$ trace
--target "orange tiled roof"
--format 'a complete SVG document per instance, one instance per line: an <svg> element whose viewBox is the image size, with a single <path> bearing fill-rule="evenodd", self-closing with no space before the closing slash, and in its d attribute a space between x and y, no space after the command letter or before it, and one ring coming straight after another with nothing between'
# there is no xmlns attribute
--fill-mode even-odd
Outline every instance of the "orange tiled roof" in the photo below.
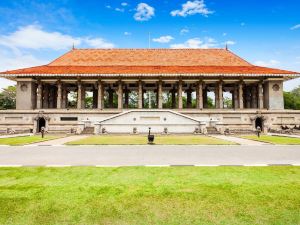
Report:
<svg viewBox="0 0 300 225"><path fill-rule="evenodd" d="M230 51L223 49L73 49L47 65L29 68L7 71L0 74L11 75L26 74L31 75L56 74L60 75L67 74L182 74L247 74L278 74L297 75L298 73L283 70L254 66L239 57Z"/></svg>

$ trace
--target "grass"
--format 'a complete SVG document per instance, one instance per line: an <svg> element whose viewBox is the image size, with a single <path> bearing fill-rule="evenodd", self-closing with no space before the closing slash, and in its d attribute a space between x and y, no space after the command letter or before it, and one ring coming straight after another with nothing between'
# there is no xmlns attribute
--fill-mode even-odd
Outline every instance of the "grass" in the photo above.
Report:
<svg viewBox="0 0 300 225"><path fill-rule="evenodd" d="M262 135L259 139L257 136L253 135L249 136L242 136L242 138L250 139L252 140L264 142L272 144L283 145L300 145L300 138L285 137L281 136L274 136Z"/></svg>
<svg viewBox="0 0 300 225"><path fill-rule="evenodd" d="M100 136L93 136L75 141L67 143L69 145L145 145L148 143L147 136L139 136L135 135L127 136L117 136L104 135ZM154 143L158 145L231 145L235 143L211 137L203 136L177 136L173 135L167 136L160 136L156 135L155 138Z"/></svg>
<svg viewBox="0 0 300 225"><path fill-rule="evenodd" d="M55 139L59 137L55 136L47 136L47 135L43 138L40 137L42 136L30 136L16 137L4 138L0 139L0 145L10 145L14 146L21 145L31 144L33 143L45 141Z"/></svg>
<svg viewBox="0 0 300 225"><path fill-rule="evenodd" d="M300 167L181 167L159 168L134 167L108 168L84 167L59 168L0 168L0 224L10 225L19 224L35 225L70 224L167 224L279 224L300 224Z"/></svg>

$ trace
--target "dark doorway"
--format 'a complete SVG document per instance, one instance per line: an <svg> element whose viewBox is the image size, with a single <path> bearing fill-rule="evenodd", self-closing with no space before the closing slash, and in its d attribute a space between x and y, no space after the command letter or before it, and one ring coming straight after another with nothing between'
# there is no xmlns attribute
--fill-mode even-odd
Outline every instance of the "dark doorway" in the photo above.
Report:
<svg viewBox="0 0 300 225"><path fill-rule="evenodd" d="M40 132L41 132L41 128L44 127L45 129L46 125L46 122L44 118L42 117L38 119L37 124L37 131Z"/></svg>
<svg viewBox="0 0 300 225"><path fill-rule="evenodd" d="M256 118L255 123L255 127L257 130L257 127L261 127L259 128L263 129L263 122L261 117L257 117L259 118Z"/></svg>

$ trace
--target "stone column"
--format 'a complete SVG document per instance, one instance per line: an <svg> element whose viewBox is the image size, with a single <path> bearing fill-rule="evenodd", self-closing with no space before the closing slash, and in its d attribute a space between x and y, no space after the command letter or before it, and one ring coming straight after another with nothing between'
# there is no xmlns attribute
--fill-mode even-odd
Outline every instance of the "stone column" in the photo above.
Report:
<svg viewBox="0 0 300 225"><path fill-rule="evenodd" d="M43 108L47 109L48 107L49 109L49 87L46 83L44 86L44 93Z"/></svg>
<svg viewBox="0 0 300 225"><path fill-rule="evenodd" d="M122 83L123 82L119 81L118 86L118 93L117 91L118 97L118 109L122 109L123 107L123 88Z"/></svg>
<svg viewBox="0 0 300 225"><path fill-rule="evenodd" d="M258 85L258 107L259 109L263 109L264 107L264 102L263 104L264 99L263 92L263 85L264 84L260 83Z"/></svg>
<svg viewBox="0 0 300 225"><path fill-rule="evenodd" d="M100 80L98 83L98 97L97 95L98 99L97 104L97 108L102 110L103 108L104 103L103 98L104 89L103 88L103 84Z"/></svg>
<svg viewBox="0 0 300 225"><path fill-rule="evenodd" d="M183 108L182 93L182 87L183 89L182 85L182 81L180 80L178 83L178 109L182 109Z"/></svg>
<svg viewBox="0 0 300 225"><path fill-rule="evenodd" d="M187 95L187 108L192 108L192 91L193 90L189 89L186 91Z"/></svg>
<svg viewBox="0 0 300 225"><path fill-rule="evenodd" d="M172 104L172 108L175 109L176 107L176 91L173 86L173 90L172 88L171 92Z"/></svg>
<svg viewBox="0 0 300 225"><path fill-rule="evenodd" d="M196 91L197 97L197 108L199 109L203 109L203 86L202 82L199 82L197 86L197 93Z"/></svg>
<svg viewBox="0 0 300 225"><path fill-rule="evenodd" d="M235 109L239 108L239 103L238 92L238 88L236 84L234 86L233 96L234 96L233 102L234 100L234 107Z"/></svg>
<svg viewBox="0 0 300 225"><path fill-rule="evenodd" d="M246 95L246 108L251 108L251 92L250 87L246 87L246 91L245 89L246 93L245 92Z"/></svg>
<svg viewBox="0 0 300 225"><path fill-rule="evenodd" d="M143 88L142 81L139 81L138 84L138 108L141 109L143 108Z"/></svg>
<svg viewBox="0 0 300 225"><path fill-rule="evenodd" d="M65 85L63 86L62 95L62 108L67 108L67 86Z"/></svg>
<svg viewBox="0 0 300 225"><path fill-rule="evenodd" d="M255 85L253 85L251 91L251 108L257 108L257 86Z"/></svg>
<svg viewBox="0 0 300 225"><path fill-rule="evenodd" d="M219 107L221 110L223 107L223 86L222 82L219 82L218 87L219 90L218 91Z"/></svg>
<svg viewBox="0 0 300 225"><path fill-rule="evenodd" d="M215 108L219 108L220 104L219 103L219 88L217 84L215 86Z"/></svg>
<svg viewBox="0 0 300 225"><path fill-rule="evenodd" d="M127 108L129 107L129 95L130 91L126 88L128 87L126 85L125 92L125 104L124 104L126 109Z"/></svg>
<svg viewBox="0 0 300 225"><path fill-rule="evenodd" d="M162 81L159 81L158 86L158 94L157 92L158 98L158 109L162 109L163 107L163 103L162 88Z"/></svg>
<svg viewBox="0 0 300 225"><path fill-rule="evenodd" d="M38 83L37 98L37 109L41 109L43 107L42 102L43 102L43 98L42 93L43 93L42 84L41 82Z"/></svg>
<svg viewBox="0 0 300 225"><path fill-rule="evenodd" d="M83 83L82 85L81 92L82 90L81 99L81 106L84 110L85 106L85 87Z"/></svg>
<svg viewBox="0 0 300 225"><path fill-rule="evenodd" d="M61 82L58 82L57 87L57 109L61 109L62 103L62 86Z"/></svg>
<svg viewBox="0 0 300 225"><path fill-rule="evenodd" d="M239 108L242 109L244 108L243 91L243 84L241 83L239 83Z"/></svg>
<svg viewBox="0 0 300 225"><path fill-rule="evenodd" d="M82 84L80 83L78 83L77 96L77 109L81 109L82 107Z"/></svg>
<svg viewBox="0 0 300 225"><path fill-rule="evenodd" d="M49 107L47 108L54 108L54 101L55 95L54 97L55 92L54 94L54 88L52 87L50 87L49 94Z"/></svg>

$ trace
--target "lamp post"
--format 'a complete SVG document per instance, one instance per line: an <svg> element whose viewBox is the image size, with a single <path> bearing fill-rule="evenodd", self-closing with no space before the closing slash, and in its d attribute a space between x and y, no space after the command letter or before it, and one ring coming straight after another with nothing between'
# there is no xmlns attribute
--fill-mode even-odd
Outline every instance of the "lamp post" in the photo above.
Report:
<svg viewBox="0 0 300 225"><path fill-rule="evenodd" d="M154 140L154 135L151 135L151 127L149 127L148 140L148 144L153 144Z"/></svg>

